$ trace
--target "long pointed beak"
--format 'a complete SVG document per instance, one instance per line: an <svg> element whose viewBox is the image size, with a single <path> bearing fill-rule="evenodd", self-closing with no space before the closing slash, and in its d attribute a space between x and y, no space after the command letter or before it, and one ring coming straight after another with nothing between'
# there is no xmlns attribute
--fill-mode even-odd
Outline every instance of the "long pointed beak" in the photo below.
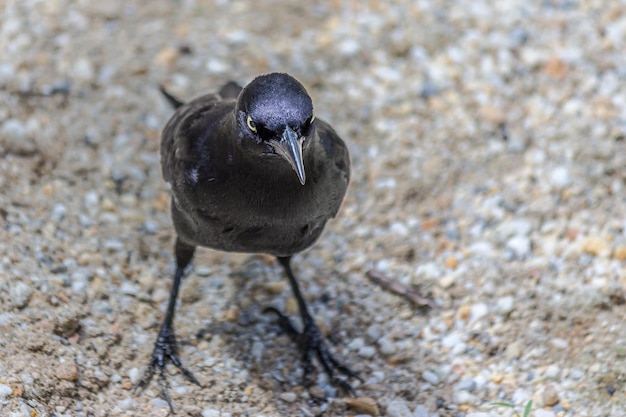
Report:
<svg viewBox="0 0 626 417"><path fill-rule="evenodd" d="M296 173L301 184L305 186L306 177L303 160L303 152L302 148L304 137L299 137L295 131L288 126L283 133L280 140L272 140L271 143L275 151L285 159Z"/></svg>

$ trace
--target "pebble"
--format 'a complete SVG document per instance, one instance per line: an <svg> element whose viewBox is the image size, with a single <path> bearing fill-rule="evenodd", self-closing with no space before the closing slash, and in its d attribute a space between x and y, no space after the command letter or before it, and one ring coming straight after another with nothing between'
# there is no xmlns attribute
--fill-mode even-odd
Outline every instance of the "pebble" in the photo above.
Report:
<svg viewBox="0 0 626 417"><path fill-rule="evenodd" d="M453 401L458 404L465 404L472 405L476 403L477 399L475 395L467 391L455 391L453 394Z"/></svg>
<svg viewBox="0 0 626 417"><path fill-rule="evenodd" d="M460 353L464 351L466 347L466 344L459 333L455 332L444 337L441 342L443 347L450 350L453 353Z"/></svg>
<svg viewBox="0 0 626 417"><path fill-rule="evenodd" d="M363 339L359 337L357 337L352 340L347 346L351 351L357 351L363 347L364 347L365 343Z"/></svg>
<svg viewBox="0 0 626 417"><path fill-rule="evenodd" d="M4 121L2 125L1 131L2 135L8 138L19 140L23 138L26 134L26 128L24 124L19 120L15 118L11 118Z"/></svg>
<svg viewBox="0 0 626 417"><path fill-rule="evenodd" d="M550 385L547 385L542 394L542 398L544 405L551 406L553 406L559 402L559 397L556 390L554 386Z"/></svg>
<svg viewBox="0 0 626 417"><path fill-rule="evenodd" d="M400 399L396 399L389 402L387 406L386 413L386 417L413 417L413 413L411 412L409 407L407 401Z"/></svg>
<svg viewBox="0 0 626 417"><path fill-rule="evenodd" d="M93 64L89 59L85 58L79 58L74 64L72 70L72 74L75 79L82 81L90 81L94 78L95 74L95 70L94 69Z"/></svg>
<svg viewBox="0 0 626 417"><path fill-rule="evenodd" d="M201 411L203 412L201 413L202 417L220 417L221 415L220 411L215 409L209 408L207 408Z"/></svg>
<svg viewBox="0 0 626 417"><path fill-rule="evenodd" d="M375 356L376 354L376 348L372 346L363 346L358 350L358 354L360 357L367 358L371 358Z"/></svg>
<svg viewBox="0 0 626 417"><path fill-rule="evenodd" d="M129 370L128 375L130 381L133 385L133 386L137 384L140 380L142 376L142 374L139 368L135 367L134 367Z"/></svg>
<svg viewBox="0 0 626 417"><path fill-rule="evenodd" d="M61 203L57 203L52 208L50 217L52 221L59 222L65 218L67 211L67 209L65 205Z"/></svg>
<svg viewBox="0 0 626 417"><path fill-rule="evenodd" d="M524 351L524 348L521 341L517 340L509 344L508 345L505 350L505 356L508 360L515 359L519 359L522 355Z"/></svg>
<svg viewBox="0 0 626 417"><path fill-rule="evenodd" d="M258 363L262 361L264 349L264 345L262 342L258 341L254 341L251 348L251 355L254 361Z"/></svg>
<svg viewBox="0 0 626 417"><path fill-rule="evenodd" d="M531 220L524 218L519 218L504 223L498 227L497 232L500 240L503 241L515 236L528 236L533 228Z"/></svg>
<svg viewBox="0 0 626 417"><path fill-rule="evenodd" d="M560 368L556 365L555 366L554 364L547 367L544 372L544 377L550 379L556 379L560 377L561 372Z"/></svg>
<svg viewBox="0 0 626 417"><path fill-rule="evenodd" d="M373 398L365 397L358 397L356 398L347 398L343 399L344 404L350 409L358 413L362 413L362 414L375 417L379 415L379 410L378 406L376 402Z"/></svg>
<svg viewBox="0 0 626 417"><path fill-rule="evenodd" d="M431 415L428 409L422 405L417 405L413 412L413 417L431 417Z"/></svg>
<svg viewBox="0 0 626 417"><path fill-rule="evenodd" d="M553 338L549 341L551 345L558 349L566 349L569 347L569 343L567 340L560 338Z"/></svg>
<svg viewBox="0 0 626 417"><path fill-rule="evenodd" d="M0 383L0 400L3 400L12 395L13 391L11 387L7 385L3 384Z"/></svg>
<svg viewBox="0 0 626 417"><path fill-rule="evenodd" d="M55 376L59 379L69 381L75 381L78 377L78 368L75 363L63 362L65 363L60 363L56 365L55 370Z"/></svg>
<svg viewBox="0 0 626 417"><path fill-rule="evenodd" d="M515 305L515 301L514 297L510 296L505 296L500 298L499 298L496 303L496 310L499 314L503 315L507 315L511 313L514 309Z"/></svg>
<svg viewBox="0 0 626 417"><path fill-rule="evenodd" d="M511 402L515 405L525 405L531 397L531 393L521 388L517 388L513 393L511 397Z"/></svg>
<svg viewBox="0 0 626 417"><path fill-rule="evenodd" d="M549 180L552 185L557 188L562 188L570 184L571 180L569 171L565 166L560 166L555 168L550 172L549 176Z"/></svg>
<svg viewBox="0 0 626 417"><path fill-rule="evenodd" d="M596 237L592 236L585 239L583 246L583 251L588 254L600 257L608 257L611 252L611 248L609 244L606 239L600 237Z"/></svg>
<svg viewBox="0 0 626 417"><path fill-rule="evenodd" d="M512 401L520 411L531 397L548 408L550 388L559 400L551 410L533 410L532 415L620 415L616 398L585 389L609 371L623 320L618 313L626 253L624 186L626 101L623 58L626 18L619 6L567 1L522 2L460 2L450 9L433 0L388 2L316 2L308 19L297 19L301 6L259 11L251 2L198 1L111 2L22 0L3 3L0 129L0 222L8 237L0 246L0 285L7 308L0 315L0 325L11 360L1 360L9 395L0 384L1 415L31 415L15 378L43 382L42 399L60 416L97 415L103 409L126 415L165 415L170 411L162 400L149 401L159 388L155 380L144 395L131 396L126 387L140 378L140 358L148 354L169 296L175 232L169 214L170 193L160 174L159 133L172 113L156 87L163 82L185 101L231 78L244 83L260 71L292 71L308 87L321 118L330 121L351 148L353 175L342 211L311 250L296 256L303 292L324 331L332 332L339 360L382 355L384 360L368 361L365 373L384 415L487 417L492 400ZM188 340L181 358L191 369L212 367L202 396L189 384L174 384L175 406L181 414L211 416L271 414L273 395L270 382L249 393L236 389L260 382L239 372L246 357L271 379L273 371L290 380L294 346L272 317L258 315L265 305L288 306L298 324L297 305L278 264L250 270L249 256L198 250L196 274L186 279L180 291L193 293L198 276L212 276L194 291L207 295L206 302L183 303L176 327L181 342ZM297 388L277 405L283 414L334 415L329 397ZM437 308L418 311L402 297L362 278L363 271L376 267L399 283L433 301ZM588 354L568 362L571 340L563 335L559 316L574 320ZM61 359L79 366L79 377L70 382L54 377ZM77 393L58 398L44 385L56 382L63 388L81 384ZM41 351L21 349L20 342L42 337L46 342ZM238 330L249 319L254 330L250 339ZM195 344L195 331L217 330ZM329 379L320 371L319 392L324 394ZM260 334L281 342L275 350ZM124 359L132 356L135 367L124 367ZM217 17L207 26L203 14ZM35 387L24 382L25 395Z"/></svg>
<svg viewBox="0 0 626 417"><path fill-rule="evenodd" d="M456 385L456 389L461 391L465 391L472 392L476 390L477 386L476 382L472 379L464 379L457 383Z"/></svg>
<svg viewBox="0 0 626 417"><path fill-rule="evenodd" d="M136 401L131 397L128 397L117 402L117 406L122 410L130 410L135 408L137 404L136 405Z"/></svg>
<svg viewBox="0 0 626 417"><path fill-rule="evenodd" d="M537 409L533 411L533 417L556 417L556 415L553 411L542 409Z"/></svg>
<svg viewBox="0 0 626 417"><path fill-rule="evenodd" d="M395 344L391 341L385 337L383 337L378 340L378 344L380 352L384 355L388 356L393 354L396 353L397 349L396 344Z"/></svg>
<svg viewBox="0 0 626 417"><path fill-rule="evenodd" d="M279 395L279 398L284 401L288 403L292 403L296 401L298 396L297 395L296 393L292 392L284 392Z"/></svg>
<svg viewBox="0 0 626 417"><path fill-rule="evenodd" d="M513 259L521 260L525 259L531 255L532 250L531 241L528 237L524 236L515 236L506 241L506 248L511 252Z"/></svg>
<svg viewBox="0 0 626 417"><path fill-rule="evenodd" d="M476 322L482 319L487 316L489 312L489 308L486 303L479 302L472 305L470 315L470 322Z"/></svg>
<svg viewBox="0 0 626 417"><path fill-rule="evenodd" d="M434 372L427 370L422 373L422 377L424 380L432 385L438 385L440 381L440 379L438 375Z"/></svg>
<svg viewBox="0 0 626 417"><path fill-rule="evenodd" d="M15 307L19 309L25 308L29 303L33 293L33 288L29 285L23 282L19 281L12 285L9 291L10 303Z"/></svg>

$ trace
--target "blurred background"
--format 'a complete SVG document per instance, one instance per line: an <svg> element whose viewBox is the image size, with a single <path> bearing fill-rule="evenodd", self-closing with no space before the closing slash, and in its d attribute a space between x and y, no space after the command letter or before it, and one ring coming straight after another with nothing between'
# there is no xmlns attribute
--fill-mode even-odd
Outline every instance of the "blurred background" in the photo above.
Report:
<svg viewBox="0 0 626 417"><path fill-rule="evenodd" d="M180 416L342 416L365 414L395 417L470 416L512 416L513 410L492 405L503 401L521 410L532 399L535 417L619 415L624 408L626 214L626 3L622 1L316 1L309 4L284 1L178 1L0 0L0 329L0 416L80 416L165 415L168 411L154 383L142 396L129 391L145 366L167 298L172 267L173 231L169 217L169 195L159 169L159 131L173 113L157 90L160 83L183 100L215 90L230 79L245 84L261 72L289 72L308 88L318 116L330 122L349 145L354 172L345 204L318 244L298 258L305 295L337 354L364 376L356 400L345 399L321 374L314 389L301 387L296 349L262 310L268 303L294 313L292 297L278 268L266 257L201 251L184 285L176 323L184 361L206 388L191 387L171 369L172 396ZM434 309L410 302L416 292L430 300Z"/></svg>

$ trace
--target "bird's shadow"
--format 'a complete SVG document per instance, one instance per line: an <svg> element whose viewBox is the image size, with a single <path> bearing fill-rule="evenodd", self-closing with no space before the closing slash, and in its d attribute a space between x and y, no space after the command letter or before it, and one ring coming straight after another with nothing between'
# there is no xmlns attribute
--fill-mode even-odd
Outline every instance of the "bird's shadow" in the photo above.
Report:
<svg viewBox="0 0 626 417"><path fill-rule="evenodd" d="M267 257L251 256L234 268L227 278L232 286L231 295L226 305L237 310L236 316L223 315L202 328L195 334L196 340L209 340L218 334L227 348L222 350L221 354L225 360L229 358L248 371L250 383L278 394L289 391L294 387L303 385L303 377L300 360L301 355L296 345L283 330L280 326L275 315L264 311L270 306L284 312L292 293L282 269L276 262L268 262ZM310 307L341 308L341 302L323 292L316 300L310 300ZM331 331L327 336L331 349L343 339ZM299 314L289 314L298 330L301 324ZM275 284L285 283L281 291L269 290ZM324 386L324 391L333 391L332 386ZM322 369L318 367L316 374L323 373ZM318 398L319 403L327 400Z"/></svg>

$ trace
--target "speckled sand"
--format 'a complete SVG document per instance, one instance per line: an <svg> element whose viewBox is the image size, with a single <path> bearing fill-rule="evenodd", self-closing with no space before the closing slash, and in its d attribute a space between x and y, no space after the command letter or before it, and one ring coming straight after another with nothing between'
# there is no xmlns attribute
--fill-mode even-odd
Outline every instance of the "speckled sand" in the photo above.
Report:
<svg viewBox="0 0 626 417"><path fill-rule="evenodd" d="M298 352L264 308L270 304L297 317L295 302L278 265L270 257L200 250L182 290L176 323L183 361L205 386L192 386L170 367L171 394L179 416L351 416L368 413L391 417L511 417L512 410L492 404L506 401L521 409L533 399L533 417L621 416L626 408L626 308L624 294L626 275L626 11L625 1L338 1L329 2L160 0L0 0L0 417L164 416L169 412L154 383L140 395L130 393L149 357L171 286L173 231L168 211L169 195L158 165L159 132L172 113L158 91L159 82L184 99L215 89L230 79L245 83L261 72L286 71L298 78L312 94L318 116L330 122L351 147L353 178L344 206L316 246L296 258L296 269L312 311L335 353L364 377L355 401L334 390L323 373L313 388L302 388ZM436 308L421 308L366 277L372 271L403 291L427 296Z"/></svg>

